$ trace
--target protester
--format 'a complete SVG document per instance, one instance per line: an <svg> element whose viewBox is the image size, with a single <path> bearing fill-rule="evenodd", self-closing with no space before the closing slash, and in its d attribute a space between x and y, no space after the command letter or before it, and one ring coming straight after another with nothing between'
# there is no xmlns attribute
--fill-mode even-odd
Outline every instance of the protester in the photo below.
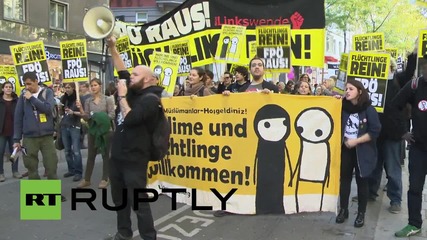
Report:
<svg viewBox="0 0 427 240"><path fill-rule="evenodd" d="M299 95L312 95L311 89L309 83L305 81L299 81L295 84L294 89L297 92L294 94Z"/></svg>
<svg viewBox="0 0 427 240"><path fill-rule="evenodd" d="M159 102L163 88L155 85L157 81L155 75L149 67L140 65L135 67L130 75L123 62L115 45L116 39L112 37L107 40L113 60L114 65L119 75L119 79L125 79L125 81L120 80L118 86L118 93L120 113L119 121L112 141L111 164L110 173L112 198L115 205L119 206L126 204L124 209L117 211L117 233L111 238L116 240L120 239L124 240L131 239L133 235L130 211L134 199L133 190L146 188L147 182L147 169L150 155L151 135L149 131L159 120L160 113ZM141 237L146 240L156 239L156 232L150 206L148 202L139 202L138 209L134 209L137 215L138 229ZM124 203L122 192L127 190L128 201ZM195 69L191 76L195 75L199 76ZM147 94L155 94L156 98Z"/></svg>
<svg viewBox="0 0 427 240"><path fill-rule="evenodd" d="M4 166L3 157L5 152L6 146L8 146L9 152L13 154L13 144L14 122L14 114L18 98L18 96L13 91L13 84L9 82L2 83L2 91L0 94L0 157L0 182L4 182L6 179L4 173ZM18 172L18 165L19 159L17 155L12 161L11 165L12 169L12 176L19 179L23 176Z"/></svg>
<svg viewBox="0 0 427 240"><path fill-rule="evenodd" d="M22 150L25 146L25 153L23 155L24 164L28 171L28 179L40 179L38 168L39 161L38 156L39 150L41 153L48 180L53 180L57 179L57 169L58 159L53 140L54 126L52 112L55 106L55 102L52 90L38 85L38 78L35 72L26 72L23 77L25 88L18 100L14 116L14 143L13 147ZM61 196L61 200L66 201L65 197Z"/></svg>
<svg viewBox="0 0 427 240"><path fill-rule="evenodd" d="M222 94L225 91L232 91L231 86L232 88L232 76L230 72L226 71L223 75L218 87L217 92L218 94Z"/></svg>
<svg viewBox="0 0 427 240"><path fill-rule="evenodd" d="M368 93L361 82L355 80L349 79L346 84L346 93L345 97L342 101L342 125L343 141L341 153L340 190L340 210L336 218L336 223L343 223L348 217L349 213L348 209L352 178L354 169L357 186L358 196L358 211L357 216L354 222L354 227L362 227L364 223L366 209L369 192L368 183L368 178L376 166L377 156L376 139L380 133L381 127L377 113L375 109L371 104Z"/></svg>
<svg viewBox="0 0 427 240"><path fill-rule="evenodd" d="M181 95L186 96L193 96L191 97L198 96L206 96L211 95L211 91L207 88L205 86L206 77L206 73L204 69L199 67L197 67L190 70L190 73L188 82L184 90L182 91Z"/></svg>
<svg viewBox="0 0 427 240"><path fill-rule="evenodd" d="M243 92L260 92L267 93L267 94L271 92L278 93L278 87L272 83L265 80L264 79L264 63L261 58L254 57L256 58L251 59L250 63L249 63L251 75L252 75L253 80L250 85L249 83L247 86L243 86L240 91Z"/></svg>

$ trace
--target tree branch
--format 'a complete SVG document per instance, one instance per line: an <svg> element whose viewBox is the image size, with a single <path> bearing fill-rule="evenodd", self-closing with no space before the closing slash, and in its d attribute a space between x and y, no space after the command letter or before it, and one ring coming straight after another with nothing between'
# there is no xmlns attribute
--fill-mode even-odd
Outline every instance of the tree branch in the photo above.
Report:
<svg viewBox="0 0 427 240"><path fill-rule="evenodd" d="M397 4L397 2L396 2L387 14L385 18L383 20L378 27L379 28L376 28L374 32L375 32L381 28L381 27L388 18L393 10Z"/></svg>

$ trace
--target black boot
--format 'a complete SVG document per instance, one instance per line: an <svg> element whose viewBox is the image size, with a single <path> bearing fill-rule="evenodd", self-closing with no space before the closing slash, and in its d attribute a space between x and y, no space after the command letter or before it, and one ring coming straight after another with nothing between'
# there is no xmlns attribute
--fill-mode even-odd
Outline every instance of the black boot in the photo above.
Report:
<svg viewBox="0 0 427 240"><path fill-rule="evenodd" d="M364 224L365 213L361 212L358 212L357 216L354 223L354 227L359 228L365 225Z"/></svg>
<svg viewBox="0 0 427 240"><path fill-rule="evenodd" d="M340 209L340 210L336 218L336 223L344 223L345 219L347 219L349 215L348 209Z"/></svg>

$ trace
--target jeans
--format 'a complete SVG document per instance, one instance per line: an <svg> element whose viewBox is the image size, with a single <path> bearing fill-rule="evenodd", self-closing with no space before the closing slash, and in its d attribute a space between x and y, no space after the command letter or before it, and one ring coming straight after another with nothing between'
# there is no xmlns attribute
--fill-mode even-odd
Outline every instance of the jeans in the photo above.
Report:
<svg viewBox="0 0 427 240"><path fill-rule="evenodd" d="M400 206L402 195L402 169L400 161L401 153L401 141L390 140L386 139L386 140L377 141L378 154L378 158L377 165L370 178L369 179L369 187L370 195L377 197L378 195L377 193L379 189L381 181L382 176L383 168L384 167L388 181L387 182L387 195L390 200L390 204L399 204Z"/></svg>
<svg viewBox="0 0 427 240"><path fill-rule="evenodd" d="M409 179L408 202L409 224L421 229L422 223L421 209L422 207L422 194L426 176L427 170L427 151L419 148L412 144L409 150L409 163L408 167L409 171Z"/></svg>
<svg viewBox="0 0 427 240"><path fill-rule="evenodd" d="M81 132L80 128L70 127L61 127L61 136L64 146L65 157L67 162L68 168L68 172L77 175L82 175L83 169L82 164L81 145L80 138Z"/></svg>
<svg viewBox="0 0 427 240"><path fill-rule="evenodd" d="M3 159L4 153L5 155L6 144L8 145L9 151L11 154L13 151L13 137L11 136L0 136L0 157L1 155L0 162L0 174L4 174ZM12 165L12 171L13 173L18 172L18 162L19 158L17 158L15 162Z"/></svg>
<svg viewBox="0 0 427 240"><path fill-rule="evenodd" d="M360 177L360 172L357 161L356 148L349 149L344 145L342 146L341 159L340 186L340 209L348 209L349 201L349 197L351 189L351 184L353 176L353 169L355 169L355 174L357 186L358 196L358 213L365 213L366 211L367 204L369 192L368 182L368 178L364 178Z"/></svg>
<svg viewBox="0 0 427 240"><path fill-rule="evenodd" d="M122 204L126 204L125 208L117 211L117 225L118 233L122 236L130 239L133 233L131 219L131 208L134 210L137 216L137 225L141 238L147 240L155 240L157 234L154 227L154 223L149 203L147 202L138 202L138 209L134 209L134 195L133 193L134 189L141 189L146 188L147 180L147 168L148 160L140 159L140 161L134 162L130 162L122 161L117 159L111 158L110 165L110 178L112 199L115 206L121 206ZM140 194L140 197L147 198L147 194ZM127 195L122 194L123 190L127 190Z"/></svg>

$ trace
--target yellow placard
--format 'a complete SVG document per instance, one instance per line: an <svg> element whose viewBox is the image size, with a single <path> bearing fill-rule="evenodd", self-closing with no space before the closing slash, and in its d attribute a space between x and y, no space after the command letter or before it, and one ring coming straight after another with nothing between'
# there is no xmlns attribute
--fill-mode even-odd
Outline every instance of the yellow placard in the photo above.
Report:
<svg viewBox="0 0 427 240"><path fill-rule="evenodd" d="M263 60L265 64L265 68L273 72L290 72L291 62L291 30L290 25L282 25L280 26L257 26L255 30L256 32L257 56Z"/></svg>
<svg viewBox="0 0 427 240"><path fill-rule="evenodd" d="M384 33L369 33L365 34L361 34L355 35L353 37L353 50L356 51L372 51L385 50L385 46Z"/></svg>
<svg viewBox="0 0 427 240"><path fill-rule="evenodd" d="M345 90L345 84L347 77L348 56L348 54L347 53L343 53L341 56L339 68L339 71L337 76L337 80L335 84L334 91L340 94L343 94Z"/></svg>
<svg viewBox="0 0 427 240"><path fill-rule="evenodd" d="M20 95L21 89L16 71L15 66L11 65L0 65L0 84L2 84L6 82L11 82L13 86L13 91L18 95Z"/></svg>
<svg viewBox="0 0 427 240"><path fill-rule="evenodd" d="M20 86L23 87L24 85L23 75L27 72L36 72L37 76L40 83L47 84L51 83L50 75L48 69L48 65L46 59L45 47L42 41L33 42L24 44L14 45L10 46L10 49L19 79Z"/></svg>
<svg viewBox="0 0 427 240"><path fill-rule="evenodd" d="M345 71L347 70L348 60L348 55L347 53L343 53L341 56L340 62L339 69Z"/></svg>
<svg viewBox="0 0 427 240"><path fill-rule="evenodd" d="M158 52L154 52L150 67L158 77L159 81L159 86L163 86L169 94L173 94L175 89L176 82L178 75L178 69L181 58L181 56L176 54Z"/></svg>
<svg viewBox="0 0 427 240"><path fill-rule="evenodd" d="M60 51L62 64L63 80L64 83L69 82L87 81L89 77L87 58L87 52L86 39L80 39L74 40L64 41L60 42Z"/></svg>
<svg viewBox="0 0 427 240"><path fill-rule="evenodd" d="M250 93L237 93L227 97L216 95L192 99L188 97L178 97L162 100L171 128L171 133L169 155L161 162L151 162L148 169L148 186L155 188L171 188L183 187L188 189L197 188L198 205L212 205L217 209L221 208L210 191L213 187L224 196L233 188L238 189L227 202L227 211L250 214L258 212L260 207L256 202L263 201L267 208L276 209L284 208L286 213L294 213L300 211L335 211L339 192L341 137L341 101L330 97L298 96L291 95ZM183 195L178 201L189 203L192 199Z"/></svg>
<svg viewBox="0 0 427 240"><path fill-rule="evenodd" d="M420 30L418 41L418 57L421 58L425 55L427 54L427 30Z"/></svg>
<svg viewBox="0 0 427 240"><path fill-rule="evenodd" d="M218 41L215 57L216 62L223 63L235 63L239 62L241 53L243 49L245 39L246 27L242 26L232 25L222 25L221 29L220 38Z"/></svg>
<svg viewBox="0 0 427 240"><path fill-rule="evenodd" d="M126 69L130 72L131 72L133 67L132 60L132 55L128 36L123 36L119 38L118 38L116 42L116 47L124 64ZM114 70L114 75L117 76L118 76L117 70L115 68Z"/></svg>
<svg viewBox="0 0 427 240"><path fill-rule="evenodd" d="M389 70L390 60L390 55L385 53L365 52L355 52L353 51L349 53L347 71L348 76L362 77L369 78L374 78L387 79Z"/></svg>
<svg viewBox="0 0 427 240"><path fill-rule="evenodd" d="M396 48L387 48L384 50L391 55L391 58L392 56L395 60L397 57L397 53L398 49Z"/></svg>
<svg viewBox="0 0 427 240"><path fill-rule="evenodd" d="M191 55L189 43L188 41L178 41L176 42L172 42L170 46L170 52L174 54L180 55L181 57L178 70L178 76L188 76L192 67L191 59Z"/></svg>

